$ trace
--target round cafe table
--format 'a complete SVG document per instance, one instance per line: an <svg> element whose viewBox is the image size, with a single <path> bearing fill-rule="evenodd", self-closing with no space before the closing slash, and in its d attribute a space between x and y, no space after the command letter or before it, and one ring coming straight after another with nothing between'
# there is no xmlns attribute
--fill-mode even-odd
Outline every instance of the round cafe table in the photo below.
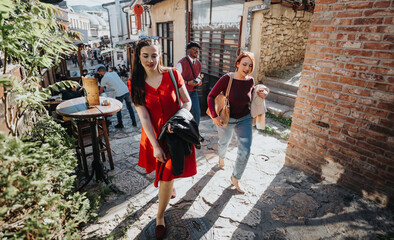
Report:
<svg viewBox="0 0 394 240"><path fill-rule="evenodd" d="M103 117L111 115L121 110L123 106L121 102L115 99L107 97L100 97L100 105L98 105L88 106L85 97L76 98L64 101L56 107L56 112L60 115L67 117L88 120L90 123L91 136L93 152L93 159L92 166L93 170L91 175L87 181L80 189L87 185L93 177L95 173L97 181L103 180L106 184L110 184L110 182L104 171L104 166L100 158L98 135L97 122L97 117ZM105 100L110 104L106 106L101 105ZM116 191L116 187L112 189Z"/></svg>

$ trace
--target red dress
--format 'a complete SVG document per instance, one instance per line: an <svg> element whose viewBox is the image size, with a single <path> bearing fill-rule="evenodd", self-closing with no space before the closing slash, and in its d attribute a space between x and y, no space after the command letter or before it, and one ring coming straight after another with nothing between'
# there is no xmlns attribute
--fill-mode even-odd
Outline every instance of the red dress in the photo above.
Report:
<svg viewBox="0 0 394 240"><path fill-rule="evenodd" d="M178 111L179 107L176 97L175 89L168 72L163 74L162 81L158 88L156 89L145 83L145 106L149 112L153 128L156 138L158 137L164 124ZM188 177L195 175L197 173L195 152L194 145L191 155L185 157L185 164L184 173L178 176L174 176L172 172L172 162L168 150L164 141L158 141L167 155L167 159L166 163L159 162L153 155L153 148L143 128L142 128L138 166L145 168L147 173L150 173L156 169L156 175L154 185L157 188L159 180L170 181L175 178ZM174 73L179 89L185 83L177 70L173 68Z"/></svg>

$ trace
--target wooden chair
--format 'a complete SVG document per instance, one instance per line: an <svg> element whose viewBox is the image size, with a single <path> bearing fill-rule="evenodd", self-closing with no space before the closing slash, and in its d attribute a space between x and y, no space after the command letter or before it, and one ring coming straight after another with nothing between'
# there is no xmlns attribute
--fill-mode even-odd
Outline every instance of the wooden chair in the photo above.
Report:
<svg viewBox="0 0 394 240"><path fill-rule="evenodd" d="M92 146L91 140L90 123L85 121L72 120L72 135L77 139L76 150L78 160L80 165L82 160L82 164L84 172L87 177L89 174L87 161L87 157L92 156L94 151L87 153L85 148ZM108 132L105 119L97 119L98 130L99 144L100 151L103 162L107 161L105 157L105 152L107 152L111 170L114 170L114 165L108 136ZM102 141L104 137L104 142Z"/></svg>

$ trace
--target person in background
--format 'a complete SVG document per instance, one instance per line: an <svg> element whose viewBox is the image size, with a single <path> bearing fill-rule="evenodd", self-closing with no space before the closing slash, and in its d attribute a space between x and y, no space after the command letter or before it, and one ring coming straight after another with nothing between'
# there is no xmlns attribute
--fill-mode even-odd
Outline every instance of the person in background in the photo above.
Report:
<svg viewBox="0 0 394 240"><path fill-rule="evenodd" d="M88 74L88 70L87 69L83 69L82 74L83 77L86 77Z"/></svg>
<svg viewBox="0 0 394 240"><path fill-rule="evenodd" d="M178 176L174 176L172 172L172 162L165 142L157 139L164 125L179 109L175 88L167 68L162 66L160 45L157 40L149 39L143 39L138 42L136 48L132 76L129 81L132 98L141 121L142 127L140 146L139 160L138 165L146 169L147 174L156 171L154 186L159 188L159 204L156 219L156 226L155 231L156 239L163 239L167 231L164 214L170 199L175 196L175 191L173 187L174 178L194 176L197 171L194 145L191 154L185 157L184 173ZM174 74L183 108L190 110L191 106L191 101L181 75L175 68Z"/></svg>
<svg viewBox="0 0 394 240"><path fill-rule="evenodd" d="M101 82L101 86L103 87L107 87L111 88L115 90L115 98L121 102L125 101L126 106L131 118L133 126L137 126L136 120L133 109L131 105L130 94L128 89L126 85L120 78L117 73L113 72L107 72L105 68L106 67L100 67L98 70L99 75L102 76ZM124 128L121 111L117 111L117 116L118 124L114 126L116 127L114 128Z"/></svg>
<svg viewBox="0 0 394 240"><path fill-rule="evenodd" d="M176 66L177 70L181 73L186 85L187 90L190 96L192 103L191 112L194 118L199 126L200 120L200 115L201 113L197 89L202 83L200 76L202 65L198 59L197 59L199 52L201 48L199 44L195 42L188 43L186 48L187 50L187 56L181 59Z"/></svg>
<svg viewBox="0 0 394 240"><path fill-rule="evenodd" d="M245 193L239 186L239 182L246 167L250 154L252 139L252 120L249 107L252 99L252 93L254 89L254 79L249 75L253 72L255 65L254 57L253 53L247 52L242 52L237 58L235 62L235 73L229 73L233 75L233 79L229 94L230 110L230 117L228 125L224 127L222 118L215 113L215 98L221 91L225 93L230 79L229 75L227 74L221 77L210 92L207 98L208 105L213 121L213 123L217 125L218 135L218 144L219 166L222 170L224 167L224 159L226 155L227 149L232 137L234 130L237 136L238 146L237 156L235 166L231 178L231 182L239 193ZM260 97L265 98L264 92L259 92L256 94Z"/></svg>

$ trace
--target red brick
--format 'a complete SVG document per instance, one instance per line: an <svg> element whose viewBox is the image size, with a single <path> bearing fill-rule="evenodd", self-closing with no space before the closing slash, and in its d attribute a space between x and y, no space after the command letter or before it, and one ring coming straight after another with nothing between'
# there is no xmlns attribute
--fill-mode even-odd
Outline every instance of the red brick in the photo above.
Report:
<svg viewBox="0 0 394 240"><path fill-rule="evenodd" d="M358 17L362 16L362 11L345 11L341 12L338 12L337 17L340 18L354 17Z"/></svg>
<svg viewBox="0 0 394 240"><path fill-rule="evenodd" d="M366 26L365 28L365 32L382 33L390 33L394 32L394 26L390 26L392 25L388 26Z"/></svg>
<svg viewBox="0 0 394 240"><path fill-rule="evenodd" d="M325 5L320 4L316 6L315 5L314 12L326 11L327 10L327 6Z"/></svg>
<svg viewBox="0 0 394 240"><path fill-rule="evenodd" d="M373 99L367 98L360 98L358 101L359 104L370 106L374 106L374 108L377 104L377 101Z"/></svg>
<svg viewBox="0 0 394 240"><path fill-rule="evenodd" d="M326 103L331 104L336 104L336 100L335 100L331 98L324 97L317 95L316 98L316 100L320 102L320 104Z"/></svg>
<svg viewBox="0 0 394 240"><path fill-rule="evenodd" d="M374 34L360 34L358 38L358 40L365 41L381 41L382 37L382 35Z"/></svg>
<svg viewBox="0 0 394 240"><path fill-rule="evenodd" d="M315 58L322 59L324 57L324 53L310 52L306 52L305 54L305 58Z"/></svg>
<svg viewBox="0 0 394 240"><path fill-rule="evenodd" d="M319 102L314 100L306 99L306 100L305 102L311 106L317 107L323 109L324 109L325 105L325 104Z"/></svg>
<svg viewBox="0 0 394 240"><path fill-rule="evenodd" d="M299 130L303 132L307 132L307 128L301 126L297 124L292 123L292 128L298 129Z"/></svg>
<svg viewBox="0 0 394 240"><path fill-rule="evenodd" d="M305 58L304 62L304 66L306 64L312 64L313 65L314 64L316 60L311 58Z"/></svg>
<svg viewBox="0 0 394 240"><path fill-rule="evenodd" d="M394 59L394 52L378 52L378 51L374 53L374 57L377 58L382 59L380 58L389 59Z"/></svg>
<svg viewBox="0 0 394 240"><path fill-rule="evenodd" d="M392 136L392 132L394 131L393 129L388 129L379 125L375 124L371 124L369 128L371 130L375 132L383 134L387 136Z"/></svg>
<svg viewBox="0 0 394 240"><path fill-rule="evenodd" d="M329 97L331 96L331 91L322 89L317 89L317 94L318 94Z"/></svg>
<svg viewBox="0 0 394 240"><path fill-rule="evenodd" d="M323 33L318 33L312 32L310 33L309 34L309 38L322 39L327 39L329 38L329 34Z"/></svg>
<svg viewBox="0 0 394 240"><path fill-rule="evenodd" d="M310 28L310 32L324 32L325 28L326 27L315 26L311 26Z"/></svg>
<svg viewBox="0 0 394 240"><path fill-rule="evenodd" d="M383 18L356 18L358 19L354 19L353 24L356 25L375 25L382 24L383 22Z"/></svg>
<svg viewBox="0 0 394 240"><path fill-rule="evenodd" d="M349 48L361 48L362 44L362 42L348 41L339 41L336 43L336 47Z"/></svg>
<svg viewBox="0 0 394 240"><path fill-rule="evenodd" d="M333 69L332 72L333 74L342 75L340 76L355 77L357 75L356 72L351 71L342 69Z"/></svg>
<svg viewBox="0 0 394 240"><path fill-rule="evenodd" d="M372 2L366 2L362 3L359 2L355 3L350 3L346 4L346 9L360 9L371 8L372 6Z"/></svg>
<svg viewBox="0 0 394 240"><path fill-rule="evenodd" d="M375 131L368 130L366 129L360 128L360 133L361 133L368 137L373 138L376 140L385 141L387 141L387 136L384 134L375 132Z"/></svg>
<svg viewBox="0 0 394 240"><path fill-rule="evenodd" d="M364 43L364 49L370 49L385 50L389 50L393 49L393 47L394 45L390 43Z"/></svg>
<svg viewBox="0 0 394 240"><path fill-rule="evenodd" d="M355 104L346 102L342 102L337 105L344 108L352 109L351 110L361 111L363 110L363 106L358 104Z"/></svg>
<svg viewBox="0 0 394 240"><path fill-rule="evenodd" d="M323 48L319 46L307 45L306 50L306 51L311 52L320 52L320 49Z"/></svg>
<svg viewBox="0 0 394 240"><path fill-rule="evenodd" d="M385 35L383 39L384 41L389 42L394 42L394 35Z"/></svg>
<svg viewBox="0 0 394 240"><path fill-rule="evenodd" d="M392 103L381 102L376 106L379 108L384 109L390 111L394 111L394 104Z"/></svg>
<svg viewBox="0 0 394 240"><path fill-rule="evenodd" d="M338 81L338 77L336 76L325 74L323 74L317 73L315 77L315 79L320 80L325 80L329 81L336 82Z"/></svg>
<svg viewBox="0 0 394 240"><path fill-rule="evenodd" d="M326 25L331 25L331 21L332 22L329 18L328 20L324 19L314 19L311 21L311 25L313 26Z"/></svg>
<svg viewBox="0 0 394 240"><path fill-rule="evenodd" d="M391 1L377 1L379 2L375 2L373 7L376 8L386 8L390 7Z"/></svg>
<svg viewBox="0 0 394 240"><path fill-rule="evenodd" d="M333 55L329 54L325 54L323 59L326 60L333 60Z"/></svg>
<svg viewBox="0 0 394 240"><path fill-rule="evenodd" d="M365 113L367 113L375 116L379 116L385 118L387 116L387 112L385 111L384 111L377 109L367 107L365 110Z"/></svg>
<svg viewBox="0 0 394 240"><path fill-rule="evenodd" d="M346 93L354 94L355 95L366 96L370 96L370 90L365 89L356 87L344 86L343 88L343 92Z"/></svg>
<svg viewBox="0 0 394 240"><path fill-rule="evenodd" d="M335 62L325 61L316 61L316 65L322 67L335 67L336 63Z"/></svg>
<svg viewBox="0 0 394 240"><path fill-rule="evenodd" d="M332 26L328 27L325 27L324 30L326 32L333 32L337 31L336 27Z"/></svg>
<svg viewBox="0 0 394 240"><path fill-rule="evenodd" d="M371 67L370 72L384 75L389 75L394 74L393 70L391 69L385 68L375 67Z"/></svg>
<svg viewBox="0 0 394 240"><path fill-rule="evenodd" d="M367 70L369 66L363 65L347 64L346 64L345 68L348 69L354 70L357 71L365 71Z"/></svg>
<svg viewBox="0 0 394 240"><path fill-rule="evenodd" d="M388 24L389 25L390 24L394 24L394 17L386 17L384 23L384 24Z"/></svg>
<svg viewBox="0 0 394 240"><path fill-rule="evenodd" d="M332 125L334 125L338 127L343 127L344 125L344 123L340 121L338 121L334 119L331 119L330 117L329 122L332 128Z"/></svg>
<svg viewBox="0 0 394 240"><path fill-rule="evenodd" d="M349 95L341 94L339 97L340 100L342 100L354 103L357 101L358 97L353 96Z"/></svg>
<svg viewBox="0 0 394 240"><path fill-rule="evenodd" d="M372 10L368 10L364 11L364 16L370 17L371 16L393 16L394 14L394 10L390 9L376 9Z"/></svg>
<svg viewBox="0 0 394 240"><path fill-rule="evenodd" d="M344 8L344 4L329 4L328 6L328 10L331 11L343 10Z"/></svg>
<svg viewBox="0 0 394 240"><path fill-rule="evenodd" d="M388 60L386 61L382 61L382 65L385 66L390 67L394 67L394 60Z"/></svg>
<svg viewBox="0 0 394 240"><path fill-rule="evenodd" d="M345 55L354 56L359 56L368 57L372 56L373 52L371 51L357 50L353 50L347 49L345 50L344 51Z"/></svg>
<svg viewBox="0 0 394 240"><path fill-rule="evenodd" d="M337 31L340 32L361 32L363 31L363 27L338 27Z"/></svg>
<svg viewBox="0 0 394 240"><path fill-rule="evenodd" d="M307 44L316 45L326 46L328 42L327 40L321 40L309 39L307 42Z"/></svg>
<svg viewBox="0 0 394 240"><path fill-rule="evenodd" d="M333 18L332 25L344 26L342 25L352 25L353 19L351 18L347 18L349 19L345 18L346 19L341 18L335 18L334 20Z"/></svg>
<svg viewBox="0 0 394 240"><path fill-rule="evenodd" d="M309 65L303 64L303 70L311 71L320 72L321 70L321 68L317 66L311 65Z"/></svg>
<svg viewBox="0 0 394 240"><path fill-rule="evenodd" d="M341 84L337 84L330 82L320 82L320 87L336 91L340 91L342 90L342 86Z"/></svg>
<svg viewBox="0 0 394 240"><path fill-rule="evenodd" d="M357 86L364 87L365 85L365 81L357 79L344 77L342 77L339 79L339 83L353 85L353 86Z"/></svg>
<svg viewBox="0 0 394 240"><path fill-rule="evenodd" d="M374 59L366 58L355 57L352 62L355 63L360 63L370 65L377 65L379 61L379 60Z"/></svg>
<svg viewBox="0 0 394 240"><path fill-rule="evenodd" d="M368 150L375 153L380 154L384 153L384 150L381 149L366 143L362 141L359 141L355 144L358 146L362 148L363 149Z"/></svg>
<svg viewBox="0 0 394 240"><path fill-rule="evenodd" d="M359 73L358 76L359 78L368 80L369 81L376 81L380 82L384 81L384 79L382 75L378 75L369 73Z"/></svg>
<svg viewBox="0 0 394 240"><path fill-rule="evenodd" d="M386 119L381 119L379 123L381 125L388 128L393 128L394 122Z"/></svg>

